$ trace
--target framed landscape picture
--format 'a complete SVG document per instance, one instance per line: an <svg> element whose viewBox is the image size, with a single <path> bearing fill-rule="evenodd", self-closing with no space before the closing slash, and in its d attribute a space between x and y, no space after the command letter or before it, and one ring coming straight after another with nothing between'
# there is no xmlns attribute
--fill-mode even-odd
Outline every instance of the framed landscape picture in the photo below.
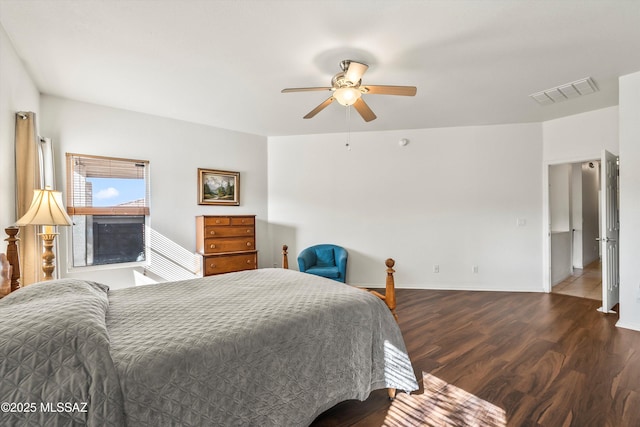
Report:
<svg viewBox="0 0 640 427"><path fill-rule="evenodd" d="M239 199L240 189L240 173L236 172L206 169L198 168L198 192L199 196L198 203L201 205L223 205L238 206L240 203Z"/></svg>

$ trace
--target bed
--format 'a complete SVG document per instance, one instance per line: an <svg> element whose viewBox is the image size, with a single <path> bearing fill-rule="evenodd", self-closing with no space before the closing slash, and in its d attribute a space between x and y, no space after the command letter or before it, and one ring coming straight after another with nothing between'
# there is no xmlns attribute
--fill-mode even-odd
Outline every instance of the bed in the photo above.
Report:
<svg viewBox="0 0 640 427"><path fill-rule="evenodd" d="M365 399L372 390L383 388L412 391L419 387L398 327L384 298L334 281L282 268L267 268L182 281L112 290L100 283L70 279L35 284L14 291L0 300L0 394L2 402L0 425L83 425L100 426L221 425L308 426L319 414L345 399Z"/></svg>

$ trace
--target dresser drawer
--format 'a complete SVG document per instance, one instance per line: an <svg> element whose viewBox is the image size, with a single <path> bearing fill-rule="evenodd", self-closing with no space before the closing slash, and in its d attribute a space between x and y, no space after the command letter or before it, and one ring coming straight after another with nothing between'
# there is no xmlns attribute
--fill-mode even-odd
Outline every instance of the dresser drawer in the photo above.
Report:
<svg viewBox="0 0 640 427"><path fill-rule="evenodd" d="M257 269L257 251L249 252L237 254L213 255L208 255L203 257L204 269L204 275L206 276L231 272L244 270Z"/></svg>
<svg viewBox="0 0 640 427"><path fill-rule="evenodd" d="M230 218L231 222L231 225L237 226L248 225L254 225L255 223L255 218L253 217L232 217Z"/></svg>
<svg viewBox="0 0 640 427"><path fill-rule="evenodd" d="M204 219L204 223L206 226L223 225L230 225L231 221L231 217L205 217Z"/></svg>
<svg viewBox="0 0 640 427"><path fill-rule="evenodd" d="M204 232L204 238L219 237L229 237L252 236L255 234L255 228L252 224L247 226L206 226Z"/></svg>
<svg viewBox="0 0 640 427"><path fill-rule="evenodd" d="M203 250L205 254L246 251L251 251L255 250L255 239L252 235L251 237L241 237L219 238L209 238L205 239Z"/></svg>

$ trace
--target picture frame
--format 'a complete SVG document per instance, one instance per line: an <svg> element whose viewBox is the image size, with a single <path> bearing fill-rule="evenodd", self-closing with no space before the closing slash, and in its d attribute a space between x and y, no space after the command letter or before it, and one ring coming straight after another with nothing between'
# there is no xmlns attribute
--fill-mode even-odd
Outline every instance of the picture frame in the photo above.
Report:
<svg viewBox="0 0 640 427"><path fill-rule="evenodd" d="M198 168L198 204L203 205L215 205L240 206L240 173L238 172Z"/></svg>

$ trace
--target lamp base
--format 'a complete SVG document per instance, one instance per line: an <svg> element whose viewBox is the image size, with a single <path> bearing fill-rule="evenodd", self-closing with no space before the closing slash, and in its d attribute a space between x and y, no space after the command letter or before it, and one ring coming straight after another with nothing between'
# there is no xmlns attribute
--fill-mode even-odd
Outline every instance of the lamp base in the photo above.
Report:
<svg viewBox="0 0 640 427"><path fill-rule="evenodd" d="M42 257L42 269L44 273L44 277L43 280L53 280L53 273L55 269L55 262L54 264L55 255L53 251L54 241L58 233L39 233L38 235L42 237L43 245L44 249Z"/></svg>

